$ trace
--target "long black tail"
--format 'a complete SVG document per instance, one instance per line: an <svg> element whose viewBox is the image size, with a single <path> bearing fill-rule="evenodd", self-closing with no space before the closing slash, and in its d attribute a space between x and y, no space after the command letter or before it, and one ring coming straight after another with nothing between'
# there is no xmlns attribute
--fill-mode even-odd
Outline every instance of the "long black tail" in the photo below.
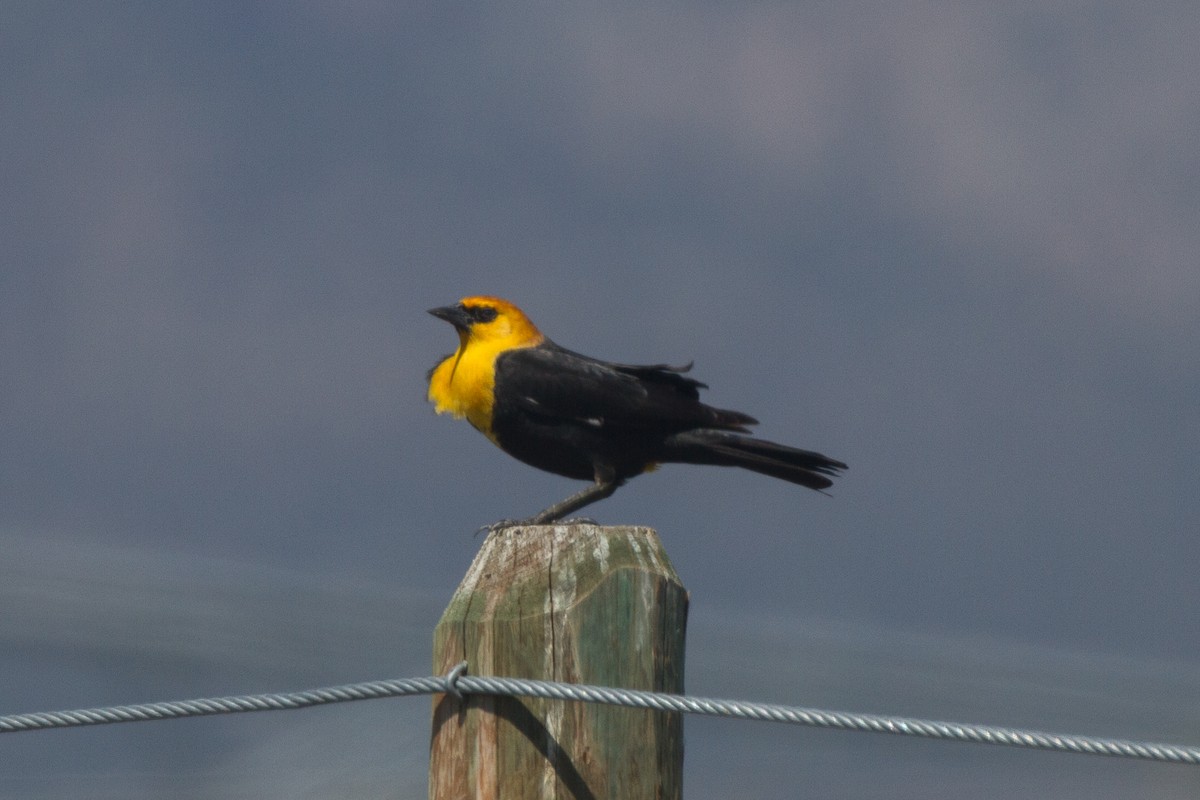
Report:
<svg viewBox="0 0 1200 800"><path fill-rule="evenodd" d="M721 430L698 429L675 434L667 439L667 456L663 461L722 466L737 466L817 490L824 490L832 485L831 477L838 477L841 471L848 468L846 464L816 452L804 450Z"/></svg>

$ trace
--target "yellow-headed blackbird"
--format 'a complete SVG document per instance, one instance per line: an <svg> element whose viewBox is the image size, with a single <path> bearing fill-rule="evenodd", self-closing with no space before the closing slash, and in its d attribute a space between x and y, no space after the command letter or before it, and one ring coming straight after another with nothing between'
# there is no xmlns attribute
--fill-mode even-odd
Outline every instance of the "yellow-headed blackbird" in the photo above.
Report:
<svg viewBox="0 0 1200 800"><path fill-rule="evenodd" d="M464 418L507 453L532 466L568 477L594 481L593 485L525 520L529 525L551 522L611 494L628 479L666 462L738 466L817 490L825 489L846 465L821 454L750 437L748 427L758 421L743 413L713 408L700 402L698 390L707 385L683 375L692 366L630 365L600 361L560 347L544 336L518 307L494 296L467 297L456 305L430 309L431 314L454 325L459 337L459 347L429 371L428 398L438 412Z"/></svg>

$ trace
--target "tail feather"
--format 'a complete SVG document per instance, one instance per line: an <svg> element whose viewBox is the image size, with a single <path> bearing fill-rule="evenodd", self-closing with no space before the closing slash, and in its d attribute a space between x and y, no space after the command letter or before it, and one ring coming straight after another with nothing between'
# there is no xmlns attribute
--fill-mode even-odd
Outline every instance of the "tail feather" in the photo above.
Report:
<svg viewBox="0 0 1200 800"><path fill-rule="evenodd" d="M832 486L831 477L838 477L847 464L813 451L799 449L760 439L719 430L699 429L676 434L667 441L669 460L684 463L740 467L819 491Z"/></svg>

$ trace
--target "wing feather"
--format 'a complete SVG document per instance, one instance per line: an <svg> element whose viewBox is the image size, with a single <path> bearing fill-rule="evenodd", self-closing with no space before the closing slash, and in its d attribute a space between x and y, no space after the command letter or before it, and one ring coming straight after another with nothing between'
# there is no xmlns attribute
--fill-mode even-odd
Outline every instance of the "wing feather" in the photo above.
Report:
<svg viewBox="0 0 1200 800"><path fill-rule="evenodd" d="M512 350L501 354L496 363L496 401L514 405L513 410L543 419L574 422L592 427L602 426L667 431L701 427L715 427L740 431L756 421L744 414L712 408L699 401L699 390L705 384L683 375L692 366L673 367L665 364L633 365L605 362L545 342L535 347Z"/></svg>

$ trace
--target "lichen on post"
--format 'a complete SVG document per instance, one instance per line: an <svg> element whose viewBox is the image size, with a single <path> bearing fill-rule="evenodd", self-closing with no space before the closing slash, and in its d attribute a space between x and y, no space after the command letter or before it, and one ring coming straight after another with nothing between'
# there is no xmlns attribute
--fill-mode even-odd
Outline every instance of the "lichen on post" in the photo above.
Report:
<svg viewBox="0 0 1200 800"><path fill-rule="evenodd" d="M585 524L501 528L488 536L435 630L433 670L442 675L465 659L470 674L526 678L682 693L687 596L654 530L643 527L607 527ZM590 703L469 695L461 701L446 694L434 698L430 772L430 798L605 798L670 800L681 796L682 760L682 719L679 714Z"/></svg>

